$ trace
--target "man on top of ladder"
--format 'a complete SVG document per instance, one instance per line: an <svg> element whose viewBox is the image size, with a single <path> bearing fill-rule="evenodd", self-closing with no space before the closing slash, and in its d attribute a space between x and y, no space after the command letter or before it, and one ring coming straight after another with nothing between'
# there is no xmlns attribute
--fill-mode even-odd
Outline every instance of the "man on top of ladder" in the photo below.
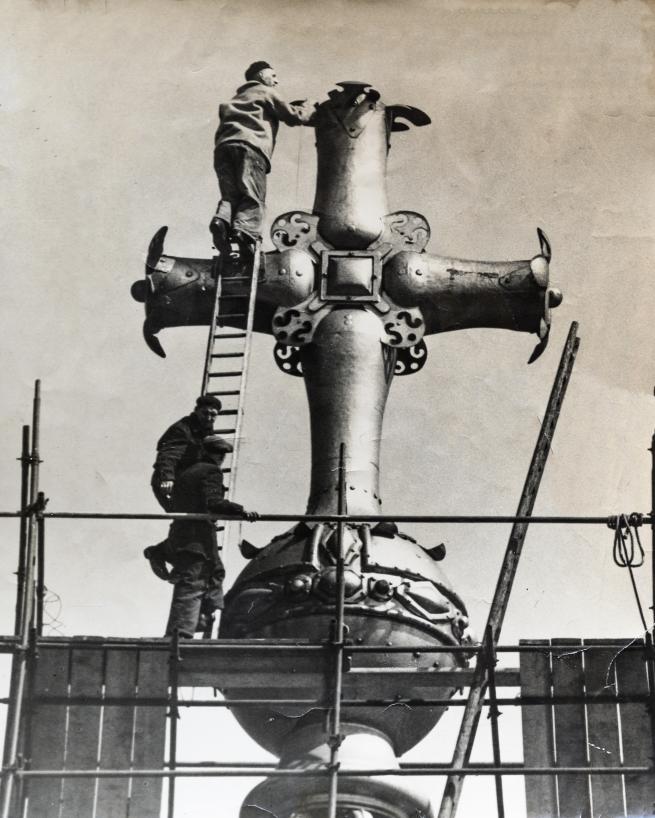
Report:
<svg viewBox="0 0 655 818"><path fill-rule="evenodd" d="M233 242L246 261L252 262L256 245L260 239L266 193L266 177L271 167L270 161L274 149L280 120L289 126L311 125L314 111L307 101L287 103L273 90L278 84L276 73L267 62L258 61L251 64L245 72L246 83L238 88L236 94L230 101L219 106L219 126L215 136L214 167L217 175L221 196L216 213L209 226L217 250L223 255Z"/></svg>

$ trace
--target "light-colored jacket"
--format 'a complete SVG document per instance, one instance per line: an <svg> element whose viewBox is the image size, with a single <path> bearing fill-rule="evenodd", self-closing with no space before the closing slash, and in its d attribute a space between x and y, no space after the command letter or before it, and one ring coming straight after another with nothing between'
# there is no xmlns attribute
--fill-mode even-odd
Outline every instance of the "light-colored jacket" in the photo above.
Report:
<svg viewBox="0 0 655 818"><path fill-rule="evenodd" d="M215 138L215 147L230 143L244 143L255 149L266 159L268 173L270 169L270 160L274 149L280 120L289 126L302 125L311 125L314 111L308 104L287 103L277 94L273 88L256 81L250 81L238 88L236 94L230 101L219 106L219 125Z"/></svg>

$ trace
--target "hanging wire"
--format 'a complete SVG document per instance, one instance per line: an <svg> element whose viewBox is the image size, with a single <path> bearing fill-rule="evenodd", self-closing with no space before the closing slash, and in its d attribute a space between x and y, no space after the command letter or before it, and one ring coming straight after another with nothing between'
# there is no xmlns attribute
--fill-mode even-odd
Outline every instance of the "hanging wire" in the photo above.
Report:
<svg viewBox="0 0 655 818"><path fill-rule="evenodd" d="M642 624L645 632L649 630L636 583L633 569L643 566L645 559L645 552L641 543L638 529L643 521L642 515L636 514L627 515L622 514L609 519L608 526L614 529L613 560L617 567L628 569L629 575Z"/></svg>
<svg viewBox="0 0 655 818"><path fill-rule="evenodd" d="M47 618L44 624L50 631L63 637L64 633L62 629L64 625L63 621L59 618L63 609L63 603L60 596L57 593L46 586L45 588L44 607L44 614Z"/></svg>
<svg viewBox="0 0 655 818"><path fill-rule="evenodd" d="M299 188L300 166L301 156L302 150L303 128L301 127L297 129L299 135L298 138L298 147L296 163L296 170L295 197L296 207L298 202L299 194Z"/></svg>

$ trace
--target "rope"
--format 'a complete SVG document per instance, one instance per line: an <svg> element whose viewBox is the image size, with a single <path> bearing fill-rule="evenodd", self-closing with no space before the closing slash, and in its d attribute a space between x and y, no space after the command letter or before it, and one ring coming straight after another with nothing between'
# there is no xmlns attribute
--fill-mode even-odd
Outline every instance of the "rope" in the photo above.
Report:
<svg viewBox="0 0 655 818"><path fill-rule="evenodd" d="M299 134L298 139L298 147L296 165L296 176L295 193L295 197L296 207L297 205L299 194L299 181L300 163L302 146L303 132L303 126L297 129Z"/></svg>
<svg viewBox="0 0 655 818"><path fill-rule="evenodd" d="M628 569L630 579L639 613L645 632L649 631L634 575L634 569L643 566L645 559L645 552L641 543L638 529L643 522L643 516L636 513L629 515L622 514L608 519L608 526L614 529L613 560L617 567Z"/></svg>

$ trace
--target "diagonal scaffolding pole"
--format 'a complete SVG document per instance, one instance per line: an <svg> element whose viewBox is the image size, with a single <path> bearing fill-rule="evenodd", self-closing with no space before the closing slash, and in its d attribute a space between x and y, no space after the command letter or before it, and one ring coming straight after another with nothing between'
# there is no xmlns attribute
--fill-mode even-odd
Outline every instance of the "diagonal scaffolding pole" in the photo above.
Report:
<svg viewBox="0 0 655 818"><path fill-rule="evenodd" d="M518 506L517 517L529 517L532 512L559 415L579 346L577 334L578 324L573 321L567 337ZM498 641L529 523L525 521L514 523L511 531L489 613L485 631L489 633L494 646ZM453 767L458 768L468 765L489 679L489 672L484 656L479 653L452 760ZM453 818L456 813L465 776L452 773L447 780L437 818ZM502 804L499 796L498 811L502 813Z"/></svg>

